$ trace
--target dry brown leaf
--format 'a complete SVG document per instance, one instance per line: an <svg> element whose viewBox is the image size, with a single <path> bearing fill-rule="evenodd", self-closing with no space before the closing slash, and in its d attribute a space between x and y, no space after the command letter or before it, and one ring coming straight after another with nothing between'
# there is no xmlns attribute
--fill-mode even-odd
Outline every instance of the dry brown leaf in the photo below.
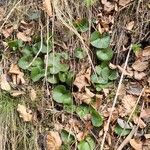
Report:
<svg viewBox="0 0 150 150"><path fill-rule="evenodd" d="M109 63L109 67L112 69L117 69L117 66L111 63Z"/></svg>
<svg viewBox="0 0 150 150"><path fill-rule="evenodd" d="M2 74L0 80L0 85L2 90L9 91L11 90L11 87L7 80L6 74Z"/></svg>
<svg viewBox="0 0 150 150"><path fill-rule="evenodd" d="M91 68L89 68L85 71L84 69L84 71L82 70L77 74L75 80L73 84L77 86L79 91L79 92L85 87L90 85L90 82L91 78L90 80L91 72Z"/></svg>
<svg viewBox="0 0 150 150"><path fill-rule="evenodd" d="M127 30L131 31L133 29L134 25L134 23L136 22L132 21L128 23L126 27L127 29Z"/></svg>
<svg viewBox="0 0 150 150"><path fill-rule="evenodd" d="M136 61L132 64L132 68L136 71L142 72L143 71L147 69L149 64L147 61L142 61L138 60Z"/></svg>
<svg viewBox="0 0 150 150"><path fill-rule="evenodd" d="M145 74L147 73L134 71L134 78L137 80L141 80L147 75Z"/></svg>
<svg viewBox="0 0 150 150"><path fill-rule="evenodd" d="M133 111L132 110L135 106L137 98L135 96L131 95L125 95L123 98L122 102L124 107L127 114L129 114Z"/></svg>
<svg viewBox="0 0 150 150"><path fill-rule="evenodd" d="M51 18L53 13L52 10L51 0L43 0L43 4L46 12Z"/></svg>
<svg viewBox="0 0 150 150"><path fill-rule="evenodd" d="M19 68L16 64L11 64L9 71L10 74L14 74L19 75L21 72Z"/></svg>
<svg viewBox="0 0 150 150"><path fill-rule="evenodd" d="M24 73L21 72L18 76L17 74L17 84L21 84L19 83L24 84L26 83L26 82L24 78Z"/></svg>
<svg viewBox="0 0 150 150"><path fill-rule="evenodd" d="M14 97L17 97L26 93L22 91L12 90L14 91L11 91L10 95Z"/></svg>
<svg viewBox="0 0 150 150"><path fill-rule="evenodd" d="M35 90L31 87L29 95L31 100L34 101L36 99L37 95Z"/></svg>
<svg viewBox="0 0 150 150"><path fill-rule="evenodd" d="M143 146L141 141L133 139L130 140L130 145L131 145L133 149L134 147L134 150L142 150L142 148Z"/></svg>
<svg viewBox="0 0 150 150"><path fill-rule="evenodd" d="M9 27L11 28L3 29L2 32L5 38L9 38L7 37L11 36L12 33L14 29L13 27Z"/></svg>
<svg viewBox="0 0 150 150"><path fill-rule="evenodd" d="M142 56L144 57L146 57L150 58L150 46L147 46L147 48L146 46L142 52Z"/></svg>
<svg viewBox="0 0 150 150"><path fill-rule="evenodd" d="M78 100L82 103L83 102L87 104L90 104L92 99L93 96L94 98L95 94L91 92L88 88L85 88L85 92L79 93L80 92L74 93L75 100L76 98L77 102Z"/></svg>
<svg viewBox="0 0 150 150"><path fill-rule="evenodd" d="M150 134L144 134L144 136L146 139L150 139Z"/></svg>
<svg viewBox="0 0 150 150"><path fill-rule="evenodd" d="M114 6L113 2L109 2L108 0L101 0L101 2L104 6L104 10L108 12L110 12L115 9L115 4Z"/></svg>
<svg viewBox="0 0 150 150"><path fill-rule="evenodd" d="M18 106L17 110L19 113L21 118L26 122L32 121L32 111L28 109L23 105L18 104Z"/></svg>
<svg viewBox="0 0 150 150"><path fill-rule="evenodd" d="M119 0L119 5L121 6L125 6L132 1L130 0Z"/></svg>
<svg viewBox="0 0 150 150"><path fill-rule="evenodd" d="M30 42L31 41L31 37L27 36L24 32L18 32L17 34L17 38L25 42Z"/></svg>
<svg viewBox="0 0 150 150"><path fill-rule="evenodd" d="M134 76L133 75L133 71L124 70L121 66L118 65L117 68L118 66L119 71L125 75L129 76L130 77Z"/></svg>
<svg viewBox="0 0 150 150"><path fill-rule="evenodd" d="M139 125L140 128L145 128L146 126L146 125L142 119L135 115L134 115L132 119L133 119L134 123Z"/></svg>
<svg viewBox="0 0 150 150"><path fill-rule="evenodd" d="M146 119L150 118L150 109L146 108L148 109L143 109L141 113L141 118Z"/></svg>
<svg viewBox="0 0 150 150"><path fill-rule="evenodd" d="M46 149L49 150L60 150L61 144L62 146L62 141L58 132L50 131L49 132L46 137Z"/></svg>

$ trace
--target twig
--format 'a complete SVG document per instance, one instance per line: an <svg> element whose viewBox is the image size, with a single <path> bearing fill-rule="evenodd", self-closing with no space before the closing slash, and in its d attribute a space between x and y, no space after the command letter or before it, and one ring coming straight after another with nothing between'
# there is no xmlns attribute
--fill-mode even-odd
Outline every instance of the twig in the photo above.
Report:
<svg viewBox="0 0 150 150"><path fill-rule="evenodd" d="M106 137L107 133L109 129L109 127L111 120L112 115L115 108L116 103L118 98L119 93L123 79L125 70L127 66L129 57L130 55L132 45L131 45L128 52L125 63L121 77L119 83L116 93L112 107L108 120L105 130L101 145L100 150L103 150Z"/></svg>
<svg viewBox="0 0 150 150"><path fill-rule="evenodd" d="M134 126L130 133L121 144L117 149L118 150L122 150L123 149L125 145L127 145L134 134L136 130L136 126Z"/></svg>

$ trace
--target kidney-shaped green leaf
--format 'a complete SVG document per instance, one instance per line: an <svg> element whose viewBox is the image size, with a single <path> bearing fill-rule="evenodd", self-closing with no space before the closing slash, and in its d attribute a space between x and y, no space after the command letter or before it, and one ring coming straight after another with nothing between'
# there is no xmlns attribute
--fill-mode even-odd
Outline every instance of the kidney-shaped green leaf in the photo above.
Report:
<svg viewBox="0 0 150 150"><path fill-rule="evenodd" d="M97 31L93 32L91 35L91 40L90 38L91 45L97 48L108 48L110 43L110 36L106 35L102 35Z"/></svg>
<svg viewBox="0 0 150 150"><path fill-rule="evenodd" d="M57 86L53 89L52 94L54 101L58 102L59 103L68 104L72 104L72 96L70 92L71 91L66 90L66 87L63 85L59 85Z"/></svg>

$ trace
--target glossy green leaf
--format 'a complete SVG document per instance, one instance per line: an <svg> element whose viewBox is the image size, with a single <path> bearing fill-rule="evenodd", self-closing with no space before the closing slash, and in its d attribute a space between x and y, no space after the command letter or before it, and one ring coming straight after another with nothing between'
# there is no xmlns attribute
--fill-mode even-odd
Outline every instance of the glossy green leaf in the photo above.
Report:
<svg viewBox="0 0 150 150"><path fill-rule="evenodd" d="M93 126L98 127L100 127L103 123L103 119L101 115L95 110L93 108L92 113L92 118L91 118Z"/></svg>
<svg viewBox="0 0 150 150"><path fill-rule="evenodd" d="M124 129L122 128L117 124L114 131L115 131L116 134L120 136L125 136L129 134L131 130L132 129Z"/></svg>
<svg viewBox="0 0 150 150"><path fill-rule="evenodd" d="M23 41L21 40L12 40L7 42L9 47L13 49L14 50L16 50L22 47L23 47Z"/></svg>
<svg viewBox="0 0 150 150"><path fill-rule="evenodd" d="M109 73L110 73L110 69L107 67L106 67L102 69L101 74L102 78L108 81Z"/></svg>
<svg viewBox="0 0 150 150"><path fill-rule="evenodd" d="M75 138L74 137L74 136L65 130L62 130L61 134L61 138L62 140L65 144L69 144L73 142Z"/></svg>
<svg viewBox="0 0 150 150"><path fill-rule="evenodd" d="M116 80L118 78L118 74L117 70L112 70L110 71L109 80Z"/></svg>
<svg viewBox="0 0 150 150"><path fill-rule="evenodd" d="M34 82L39 81L43 76L44 78L44 72L45 74L44 69L37 67L32 67L31 70L31 78Z"/></svg>
<svg viewBox="0 0 150 150"><path fill-rule="evenodd" d="M82 49L81 48L77 48L75 51L75 57L79 59L82 59L86 57L87 56L86 52Z"/></svg>
<svg viewBox="0 0 150 150"><path fill-rule="evenodd" d="M47 77L47 81L52 84L57 84L58 83L58 79L57 76L54 75L50 75Z"/></svg>
<svg viewBox="0 0 150 150"><path fill-rule="evenodd" d="M113 55L113 51L109 48L105 49L99 50L97 50L96 54L98 59L102 61L110 61L112 59Z"/></svg>
<svg viewBox="0 0 150 150"><path fill-rule="evenodd" d="M39 67L37 66L42 67L44 64L43 60L39 57L38 57L33 61L32 66L35 67ZM30 61L31 61L31 60L30 59Z"/></svg>
<svg viewBox="0 0 150 150"><path fill-rule="evenodd" d="M66 90L66 87L63 85L59 85L57 86L53 89L52 94L54 100L59 103L68 104L72 104L72 96L70 92L71 91Z"/></svg>
<svg viewBox="0 0 150 150"><path fill-rule="evenodd" d="M23 69L27 69L29 65L33 58L32 56L24 56L20 58L18 62L19 67Z"/></svg>
<svg viewBox="0 0 150 150"><path fill-rule="evenodd" d="M22 48L22 52L24 56L32 56L32 48L29 46L24 46L26 47Z"/></svg>
<svg viewBox="0 0 150 150"><path fill-rule="evenodd" d="M104 78L100 76L96 75L98 74L93 74L91 77L91 79L92 83L103 84L107 84L108 82L108 78Z"/></svg>
<svg viewBox="0 0 150 150"><path fill-rule="evenodd" d="M90 38L91 45L97 48L108 48L110 43L110 36L106 35L102 35L97 31L93 32L91 35L91 40Z"/></svg>
<svg viewBox="0 0 150 150"><path fill-rule="evenodd" d="M85 105L81 105L77 107L76 112L79 116L80 117L82 118L88 114L90 114L90 110L89 106Z"/></svg>
<svg viewBox="0 0 150 150"><path fill-rule="evenodd" d="M96 73L99 75L101 75L102 69L101 65L99 65L95 67Z"/></svg>
<svg viewBox="0 0 150 150"><path fill-rule="evenodd" d="M65 72L69 70L69 65L67 64L60 64L56 66L59 68L59 71Z"/></svg>
<svg viewBox="0 0 150 150"><path fill-rule="evenodd" d="M59 66L53 66L49 67L49 73L52 74L56 74L60 72L60 70Z"/></svg>

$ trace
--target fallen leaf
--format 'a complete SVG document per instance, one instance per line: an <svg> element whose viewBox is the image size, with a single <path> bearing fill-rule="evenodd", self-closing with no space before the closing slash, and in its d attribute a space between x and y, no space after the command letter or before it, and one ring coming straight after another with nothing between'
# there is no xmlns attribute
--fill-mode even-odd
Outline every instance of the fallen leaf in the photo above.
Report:
<svg viewBox="0 0 150 150"><path fill-rule="evenodd" d="M10 95L14 97L17 97L26 93L22 91L12 90L14 91L11 91Z"/></svg>
<svg viewBox="0 0 150 150"><path fill-rule="evenodd" d="M14 29L13 27L8 27L10 28L4 29L3 28L2 32L5 38L9 38L7 37L11 36L12 33Z"/></svg>
<svg viewBox="0 0 150 150"><path fill-rule="evenodd" d="M6 74L2 74L0 80L0 85L2 90L9 91L11 90L11 86L10 85L7 81L7 79Z"/></svg>
<svg viewBox="0 0 150 150"><path fill-rule="evenodd" d="M146 46L142 52L142 56L144 57L148 57L149 60L150 58L150 46L147 46L147 48Z"/></svg>
<svg viewBox="0 0 150 150"><path fill-rule="evenodd" d="M110 12L115 9L115 4L114 6L113 2L109 2L108 0L101 0L101 2L104 6L104 10L108 12Z"/></svg>
<svg viewBox="0 0 150 150"><path fill-rule="evenodd" d="M53 11L52 13L52 9L51 0L43 0L43 3L45 10L50 17L52 17Z"/></svg>
<svg viewBox="0 0 150 150"><path fill-rule="evenodd" d="M140 128L145 128L146 126L146 125L142 119L135 115L134 115L132 119L133 119L134 123L139 125Z"/></svg>
<svg viewBox="0 0 150 150"><path fill-rule="evenodd" d="M25 42L30 42L31 41L31 37L27 36L24 32L18 32L17 34L17 38Z"/></svg>
<svg viewBox="0 0 150 150"><path fill-rule="evenodd" d="M142 150L143 148L142 149L143 146L141 141L133 139L130 140L130 145L131 145L133 149L134 147L134 150Z"/></svg>
<svg viewBox="0 0 150 150"><path fill-rule="evenodd" d="M137 98L135 96L131 95L125 95L122 100L123 105L127 114L129 114L133 111L132 110L135 106Z"/></svg>
<svg viewBox="0 0 150 150"><path fill-rule="evenodd" d="M128 23L126 27L127 30L131 31L133 29L134 25L134 23L136 22L132 21Z"/></svg>
<svg viewBox="0 0 150 150"><path fill-rule="evenodd" d="M125 6L132 1L130 0L119 0L119 5L121 6Z"/></svg>
<svg viewBox="0 0 150 150"><path fill-rule="evenodd" d="M145 74L147 73L134 71L134 78L137 80L141 80L147 75Z"/></svg>
<svg viewBox="0 0 150 150"><path fill-rule="evenodd" d="M142 61L138 60L136 61L132 64L132 68L136 71L142 72L143 71L147 69L149 64L147 61Z"/></svg>
<svg viewBox="0 0 150 150"><path fill-rule="evenodd" d="M85 136L84 138L84 132L79 132L76 136L77 140L80 141L84 140Z"/></svg>
<svg viewBox="0 0 150 150"><path fill-rule="evenodd" d="M148 109L143 109L141 112L141 118L146 119L150 118L150 109L146 108Z"/></svg>
<svg viewBox="0 0 150 150"><path fill-rule="evenodd" d="M62 141L58 132L50 131L49 131L46 137L46 149L49 150L60 150L61 144L62 146Z"/></svg>
<svg viewBox="0 0 150 150"><path fill-rule="evenodd" d="M76 100L81 102L82 103L83 102L87 104L90 104L92 99L93 96L94 98L95 94L91 92L88 88L85 88L85 92L79 93L81 92L74 93L74 96Z"/></svg>
<svg viewBox="0 0 150 150"><path fill-rule="evenodd" d="M26 122L32 121L32 111L28 109L23 105L18 104L18 106L17 110L19 113L21 118Z"/></svg>
<svg viewBox="0 0 150 150"><path fill-rule="evenodd" d="M150 134L144 134L144 136L146 139L150 139Z"/></svg>
<svg viewBox="0 0 150 150"><path fill-rule="evenodd" d="M34 90L31 86L29 95L31 100L34 101L36 99L37 95L35 90Z"/></svg>
<svg viewBox="0 0 150 150"><path fill-rule="evenodd" d="M9 71L10 74L14 74L19 75L21 72L19 68L16 64L11 64Z"/></svg>
<svg viewBox="0 0 150 150"><path fill-rule="evenodd" d="M90 85L90 82L91 78L90 80L91 72L91 68L87 68L89 69L83 71L82 69L76 76L75 80L73 84L77 86L79 91L79 92L85 87Z"/></svg>
<svg viewBox="0 0 150 150"><path fill-rule="evenodd" d="M133 77L133 71L128 71L123 69L121 66L117 65L117 67L121 73L124 73L122 74L126 75L130 77Z"/></svg>

